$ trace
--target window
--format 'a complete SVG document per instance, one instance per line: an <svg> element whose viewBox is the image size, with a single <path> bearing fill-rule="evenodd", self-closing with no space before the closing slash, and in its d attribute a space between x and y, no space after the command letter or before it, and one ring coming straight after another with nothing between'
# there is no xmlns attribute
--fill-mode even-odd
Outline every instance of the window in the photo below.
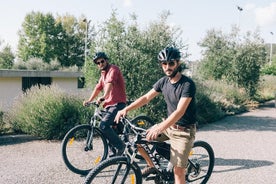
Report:
<svg viewBox="0 0 276 184"><path fill-rule="evenodd" d="M41 86L39 85L51 85L52 80L51 77L22 77L22 89L25 93L25 91L33 86L37 85Z"/></svg>
<svg viewBox="0 0 276 184"><path fill-rule="evenodd" d="M83 77L79 77L78 80L78 88L84 88L85 82L85 78Z"/></svg>

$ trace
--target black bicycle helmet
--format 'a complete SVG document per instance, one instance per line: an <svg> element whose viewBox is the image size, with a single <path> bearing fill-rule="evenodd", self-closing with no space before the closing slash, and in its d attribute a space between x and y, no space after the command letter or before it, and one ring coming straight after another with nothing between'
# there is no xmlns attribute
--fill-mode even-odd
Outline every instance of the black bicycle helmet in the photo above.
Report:
<svg viewBox="0 0 276 184"><path fill-rule="evenodd" d="M96 60L100 58L107 59L108 59L107 55L103 52L98 52L94 55L93 60L95 63L96 61Z"/></svg>
<svg viewBox="0 0 276 184"><path fill-rule="evenodd" d="M159 52L158 57L158 61L160 62L169 61L176 60L180 60L181 56L181 54L179 50L175 48L171 47L167 47L163 49L163 50Z"/></svg>

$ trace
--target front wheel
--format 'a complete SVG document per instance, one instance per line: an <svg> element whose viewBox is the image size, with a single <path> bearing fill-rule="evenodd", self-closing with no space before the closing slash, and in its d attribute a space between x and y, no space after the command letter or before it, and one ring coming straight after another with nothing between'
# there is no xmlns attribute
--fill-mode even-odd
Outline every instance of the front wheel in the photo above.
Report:
<svg viewBox="0 0 276 184"><path fill-rule="evenodd" d="M98 128L94 127L92 133L92 127L89 125L78 125L70 130L65 136L62 142L62 157L66 166L73 172L77 174L85 175L96 165L103 160L107 159L108 149L108 145L106 140L102 133Z"/></svg>
<svg viewBox="0 0 276 184"><path fill-rule="evenodd" d="M134 162L130 164L127 157L123 156L118 156L120 157L116 157L110 158L100 163L99 165L89 172L85 179L84 184L94 184L98 183L113 184L118 184L116 183L125 184L141 184L142 182L142 178L141 171L138 165Z"/></svg>
<svg viewBox="0 0 276 184"><path fill-rule="evenodd" d="M188 182L202 184L208 183L207 182L211 175L213 170L215 160L214 155L213 149L212 148L207 142L201 141L195 141L192 149L190 153L189 159L186 176L186 179Z"/></svg>

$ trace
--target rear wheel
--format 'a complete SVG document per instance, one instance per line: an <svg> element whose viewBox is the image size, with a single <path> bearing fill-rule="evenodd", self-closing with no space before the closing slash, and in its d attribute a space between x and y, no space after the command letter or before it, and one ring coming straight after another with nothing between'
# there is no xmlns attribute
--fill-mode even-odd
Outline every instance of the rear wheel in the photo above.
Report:
<svg viewBox="0 0 276 184"><path fill-rule="evenodd" d="M116 157L110 158L102 162L95 168L89 172L85 179L85 184L99 183L114 184L124 184L122 183L129 184L141 184L142 180L141 171L138 165L134 162L131 165L128 161L128 158L124 156L118 156L120 157Z"/></svg>
<svg viewBox="0 0 276 184"><path fill-rule="evenodd" d="M150 117L142 115L138 115L140 116L137 116L131 120L132 123L138 127L142 128L147 129L154 125L154 122L153 121Z"/></svg>
<svg viewBox="0 0 276 184"><path fill-rule="evenodd" d="M212 147L207 143L203 141L195 141L191 152L190 153L186 176L186 181L194 183L203 184L207 183L207 182L211 175L213 170L215 160L214 155L214 153Z"/></svg>
<svg viewBox="0 0 276 184"><path fill-rule="evenodd" d="M62 142L62 157L66 166L73 172L78 174L85 175L94 167L100 162L107 158L108 151L108 147L107 142L101 131L97 128L94 127L92 133L92 127L89 125L78 125L70 130L65 136ZM92 138L91 144L88 144L88 139Z"/></svg>

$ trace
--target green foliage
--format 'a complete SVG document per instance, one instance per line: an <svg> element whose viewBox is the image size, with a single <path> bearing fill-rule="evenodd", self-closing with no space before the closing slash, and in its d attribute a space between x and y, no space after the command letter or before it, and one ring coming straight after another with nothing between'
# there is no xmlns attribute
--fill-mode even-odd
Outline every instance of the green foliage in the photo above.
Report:
<svg viewBox="0 0 276 184"><path fill-rule="evenodd" d="M266 58L265 46L263 41L260 37L258 32L253 33L249 32L244 36L244 41L240 39L239 33L238 29L234 27L232 31L229 35L224 34L220 31L210 30L207 35L200 44L201 46L205 48L204 56L200 70L204 77L209 79L213 79L217 80L224 79L240 87L244 88L249 97L253 99L255 96L257 91L260 74L260 67L265 64Z"/></svg>
<svg viewBox="0 0 276 184"><path fill-rule="evenodd" d="M261 68L261 74L264 75L272 75L276 76L276 57L274 57L271 63L268 63Z"/></svg>
<svg viewBox="0 0 276 184"><path fill-rule="evenodd" d="M11 69L13 65L13 61L15 58L15 57L11 50L11 47L7 45L7 46L4 47L0 52L0 69ZM0 45L1 47L1 43Z"/></svg>
<svg viewBox="0 0 276 184"><path fill-rule="evenodd" d="M29 60L31 58L41 58L45 62L50 62L51 60L56 58L56 50L58 47L58 45L61 41L59 35L62 31L62 28L60 24L56 24L55 19L52 14L49 13L45 15L39 12L32 12L27 14L23 23L22 28L19 33L18 56L25 61Z"/></svg>
<svg viewBox="0 0 276 184"><path fill-rule="evenodd" d="M5 132L4 129L5 124L3 118L4 112L0 110L0 135Z"/></svg>
<svg viewBox="0 0 276 184"><path fill-rule="evenodd" d="M262 72L261 70L262 74L266 75L264 74L268 75L272 75L276 76L276 65L266 65L263 69L262 67Z"/></svg>
<svg viewBox="0 0 276 184"><path fill-rule="evenodd" d="M60 36L61 36L63 41L59 45L60 54L57 57L60 62L62 66L66 66L66 67L75 65L79 67L82 67L84 63L85 38L86 36L86 24L83 20L86 18L82 17L78 20L73 16L68 14L65 15L56 17L56 21L57 23L62 25L63 30ZM87 36L89 36L87 40L87 45L89 48L91 37L88 35L92 35L88 25L87 23L88 28L88 32Z"/></svg>
<svg viewBox="0 0 276 184"><path fill-rule="evenodd" d="M199 123L213 122L221 118L226 115L237 114L243 112L247 110L246 104L248 100L248 97L244 90L239 89L239 88L224 81L212 80L205 80L197 78L195 79L197 88L197 92L196 96L198 112L198 119Z"/></svg>
<svg viewBox="0 0 276 184"><path fill-rule="evenodd" d="M276 95L276 76L274 75L263 75L262 77L261 75L259 90L258 90L260 101L265 101L275 99Z"/></svg>
<svg viewBox="0 0 276 184"><path fill-rule="evenodd" d="M40 137L46 139L62 139L66 132L71 128L77 124L85 123L84 115L88 113L83 108L81 99L77 98L78 97L68 95L60 90L56 87L52 87L40 86L42 87L35 86L29 90L17 100L12 109L8 113L8 120L14 129L15 132L23 132L32 135Z"/></svg>
<svg viewBox="0 0 276 184"><path fill-rule="evenodd" d="M26 62L19 59L13 66L13 69L26 70L30 70L47 71L58 71L56 70L63 71L79 71L78 67L75 65L76 66L66 67L62 67L60 64L57 60L53 60L48 63L43 62L42 59L38 58L31 58Z"/></svg>
<svg viewBox="0 0 276 184"><path fill-rule="evenodd" d="M199 88L197 87L196 99L197 105L197 120L199 124L203 124L212 122L217 120L224 116L224 112L218 107L220 107L218 103L216 103L211 99L209 97L207 93L206 95L206 90L203 90L203 88ZM198 84L197 86L199 86Z"/></svg>
<svg viewBox="0 0 276 184"><path fill-rule="evenodd" d="M43 62L48 63L53 60L57 60L62 67L70 67L75 65L79 67L79 68L83 66L84 60L84 53L85 23L82 21L83 19L78 20L74 17L70 15L60 16L56 18L50 13L44 14L40 12L32 12L27 14L22 25L22 28L19 33L19 37L18 54L19 58L23 60L28 62L31 58L40 58Z"/></svg>
<svg viewBox="0 0 276 184"><path fill-rule="evenodd" d="M181 41L179 37L180 31L178 28L169 26L167 20L169 13L164 11L159 20L150 24L146 30L142 30L137 24L135 15L132 15L132 22L129 24L123 21L118 20L114 11L110 18L101 26L94 26L99 28L94 38L95 42L91 46L91 51L92 55L97 51L105 51L108 55L111 63L119 66L124 76L126 83L126 89L128 98L133 100L144 94L151 89L153 84L164 75L162 70L157 61L157 55L161 49L169 45L176 46L185 52L186 46ZM160 95L144 108L138 110L137 113L141 113L143 112L150 116L156 121L161 121L161 118L166 116L166 106ZM97 68L90 59L90 62L86 63L85 77L89 85L94 86L99 77L99 72Z"/></svg>
<svg viewBox="0 0 276 184"><path fill-rule="evenodd" d="M230 43L229 43L227 35L225 35L220 31L211 30L207 32L207 35L200 44L201 47L206 48L205 52L203 53L204 57L201 62L200 71L199 73L203 76L208 78L212 78L216 80L219 79L223 78L231 69L231 65L229 64L232 59L233 55L233 49L234 45Z"/></svg>

